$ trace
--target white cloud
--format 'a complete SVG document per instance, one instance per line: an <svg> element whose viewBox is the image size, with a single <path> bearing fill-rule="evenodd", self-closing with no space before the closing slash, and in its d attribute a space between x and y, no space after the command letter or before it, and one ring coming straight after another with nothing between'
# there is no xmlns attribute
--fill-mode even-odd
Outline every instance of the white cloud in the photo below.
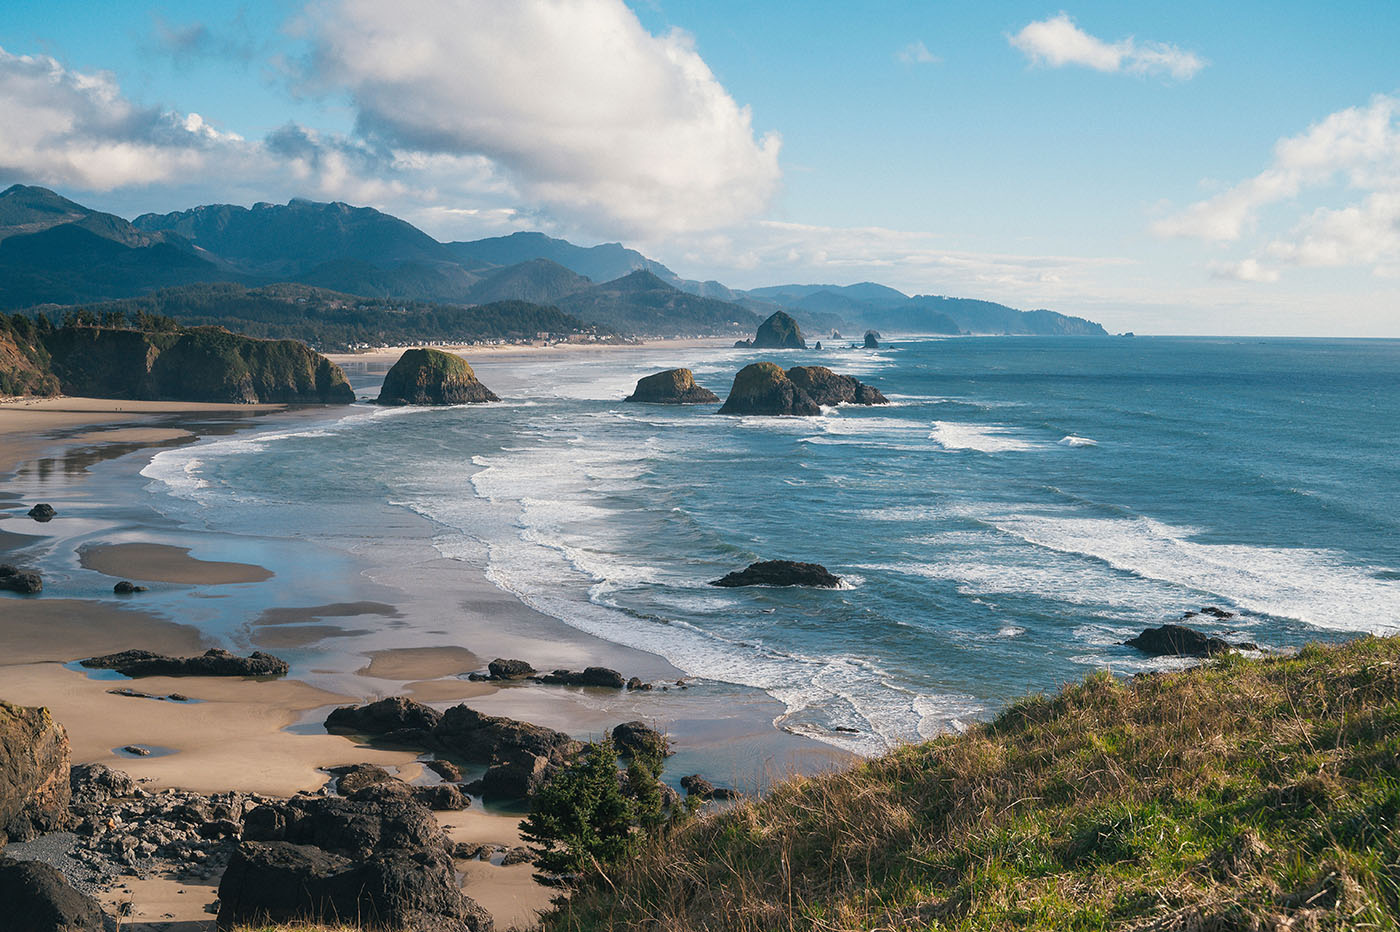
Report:
<svg viewBox="0 0 1400 932"><path fill-rule="evenodd" d="M1257 259L1246 259L1236 262L1215 262L1208 264L1212 276L1219 279L1255 283L1269 283L1278 281L1280 277L1278 270L1264 266Z"/></svg>
<svg viewBox="0 0 1400 932"><path fill-rule="evenodd" d="M1194 53L1169 44L1157 42L1139 42L1131 37L1108 43L1080 29L1069 15L1063 12L1054 17L1031 23L1007 39L1034 64L1056 67L1078 65L1105 72L1122 72L1141 75L1163 75L1178 80L1188 80L1205 67L1206 61Z"/></svg>
<svg viewBox="0 0 1400 932"><path fill-rule="evenodd" d="M392 148L489 159L530 200L545 205L561 217L630 234L713 228L750 217L765 206L780 180L778 135L755 137L750 110L735 103L682 31L653 37L621 0L455 0L446 3L427 0L335 0L311 8L300 24L313 46L312 75L321 88L348 90L357 112L357 125L369 140Z"/></svg>
<svg viewBox="0 0 1400 932"><path fill-rule="evenodd" d="M941 58L933 54L926 46L922 40L910 43L899 50L896 54L896 59L905 64L932 64L941 62Z"/></svg>
<svg viewBox="0 0 1400 932"><path fill-rule="evenodd" d="M1306 267L1371 267L1380 274L1389 274L1400 262L1400 98L1378 94L1365 106L1337 111L1298 135L1282 139L1275 145L1272 162L1259 174L1154 224L1153 231L1164 236L1190 237L1222 243L1237 242L1258 231L1264 211L1311 195L1321 198L1334 197L1343 189L1361 193L1360 201L1338 207L1321 205L1294 219L1285 232L1266 233L1270 241L1259 253L1279 264Z"/></svg>

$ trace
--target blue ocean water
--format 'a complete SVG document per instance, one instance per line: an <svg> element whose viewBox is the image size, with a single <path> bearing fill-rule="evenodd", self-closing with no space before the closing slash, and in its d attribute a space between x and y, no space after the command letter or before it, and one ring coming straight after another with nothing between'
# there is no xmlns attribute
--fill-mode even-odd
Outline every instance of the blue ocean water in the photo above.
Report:
<svg viewBox="0 0 1400 932"><path fill-rule="evenodd" d="M429 518L439 553L478 566L495 584L577 629L663 656L692 676L764 689L784 704L777 726L865 754L963 723L1029 691L1050 689L1104 666L1122 672L1165 667L1119 644L1126 636L1208 604L1238 613L1232 620L1194 619L1201 628L1272 648L1400 628L1400 341L1208 339L957 338L897 341L876 351L638 350L475 365L505 404L442 409L358 409L337 421L242 435L160 453L145 471L165 511L218 530L326 539L342 534L372 540L396 509ZM811 418L719 418L713 406L677 408L621 403L639 376L682 364L722 397L738 368L759 359L830 366L876 385L895 403L871 408L842 406ZM821 562L849 582L842 590L716 589L705 583L761 557Z"/></svg>

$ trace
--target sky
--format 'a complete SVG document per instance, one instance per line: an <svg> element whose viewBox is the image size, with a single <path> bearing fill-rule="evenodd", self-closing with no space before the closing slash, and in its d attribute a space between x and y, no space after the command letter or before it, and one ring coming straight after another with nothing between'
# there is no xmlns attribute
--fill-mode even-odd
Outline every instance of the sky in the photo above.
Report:
<svg viewBox="0 0 1400 932"><path fill-rule="evenodd" d="M1089 317L1118 332L1400 337L1400 2L1172 2L776 2L716 0L382 0L120 2L8 0L0 9L0 187L31 182L127 218L204 204L336 200L387 210L446 242L535 229L583 244L623 241L686 276L745 288L771 284L882 282L909 293L971 296Z"/></svg>

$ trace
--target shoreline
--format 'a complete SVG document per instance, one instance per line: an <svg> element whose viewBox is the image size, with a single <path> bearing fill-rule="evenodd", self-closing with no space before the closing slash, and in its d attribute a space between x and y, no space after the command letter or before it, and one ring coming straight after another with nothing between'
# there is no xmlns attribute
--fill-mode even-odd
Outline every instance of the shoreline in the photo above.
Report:
<svg viewBox="0 0 1400 932"><path fill-rule="evenodd" d="M643 350L679 350L699 348L731 347L736 337L692 337L688 338L666 338L634 343L477 344L419 344L377 348L356 352L322 354L342 368L348 363L392 364L408 349L427 347L460 356L470 363L473 357L488 358L493 363L524 359L535 360L552 356L573 356L583 354L612 354Z"/></svg>

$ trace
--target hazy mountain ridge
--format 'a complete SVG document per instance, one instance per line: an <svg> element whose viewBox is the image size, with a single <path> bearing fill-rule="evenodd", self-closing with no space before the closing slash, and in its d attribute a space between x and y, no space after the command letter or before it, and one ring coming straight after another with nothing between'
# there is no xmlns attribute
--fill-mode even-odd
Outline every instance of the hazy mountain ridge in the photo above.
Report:
<svg viewBox="0 0 1400 932"><path fill-rule="evenodd" d="M294 199L285 204L207 205L165 214L144 213L132 222L84 207L44 188L16 185L0 193L0 307L90 304L136 297L161 289L214 282L232 283L251 288L289 281L368 298L462 306L509 302L556 305L590 325L649 335L747 332L776 309L785 309L813 334L870 327L893 333L1103 335L1103 328L1093 322L1044 310L1024 312L992 302L937 296L910 296L875 282L846 285L789 284L741 291L718 282L685 280L661 263L617 242L585 247L540 233L521 232L473 241L442 243L405 221L372 208Z"/></svg>

